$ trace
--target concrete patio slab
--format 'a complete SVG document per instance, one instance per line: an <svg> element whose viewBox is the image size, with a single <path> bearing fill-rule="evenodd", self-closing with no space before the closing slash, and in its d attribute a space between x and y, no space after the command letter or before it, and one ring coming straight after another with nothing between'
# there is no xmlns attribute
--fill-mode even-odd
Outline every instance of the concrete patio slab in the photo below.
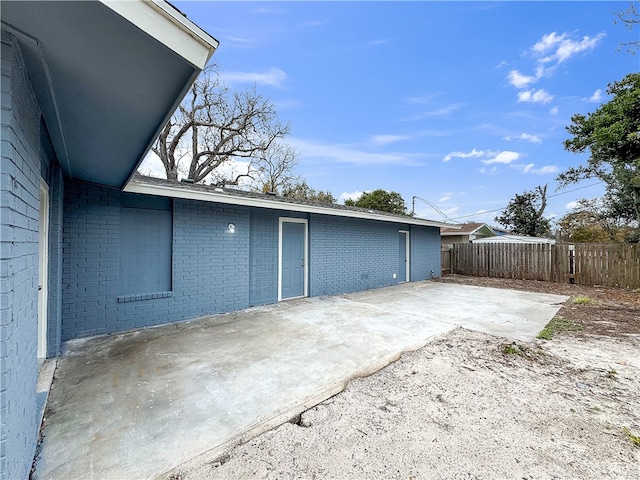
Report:
<svg viewBox="0 0 640 480"><path fill-rule="evenodd" d="M458 326L524 341L533 339L568 297L431 282L421 282L339 296L301 299L132 332L67 342L65 354L60 358L46 413L42 448L36 466L37 479L104 479L153 478L211 449L221 450L276 426L340 391L349 379L373 373L399 357L404 352L424 346L432 338Z"/></svg>

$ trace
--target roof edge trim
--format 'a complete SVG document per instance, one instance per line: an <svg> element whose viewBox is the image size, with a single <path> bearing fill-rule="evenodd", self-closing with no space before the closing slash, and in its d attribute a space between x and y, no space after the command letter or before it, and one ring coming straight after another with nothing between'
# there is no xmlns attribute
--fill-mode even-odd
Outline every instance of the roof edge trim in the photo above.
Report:
<svg viewBox="0 0 640 480"><path fill-rule="evenodd" d="M182 57L195 67L202 70L220 43L205 32L185 16L182 15L163 0L146 1L142 0L129 1L107 0L100 0L102 4L109 8Z"/></svg>
<svg viewBox="0 0 640 480"><path fill-rule="evenodd" d="M178 189L163 185L155 185L133 180L124 187L123 191L130 193L135 193L220 203L281 210L320 214L335 216L383 221L392 223L436 227L455 227L455 225L412 217L395 217L383 214L346 210L340 210L328 207L291 203L285 203L266 199L242 197L226 194L182 188Z"/></svg>

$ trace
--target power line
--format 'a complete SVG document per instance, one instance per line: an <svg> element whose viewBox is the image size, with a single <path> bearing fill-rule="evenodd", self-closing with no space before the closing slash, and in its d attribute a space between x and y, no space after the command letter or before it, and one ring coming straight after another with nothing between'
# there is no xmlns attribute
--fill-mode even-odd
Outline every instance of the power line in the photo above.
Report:
<svg viewBox="0 0 640 480"><path fill-rule="evenodd" d="M548 198L550 198L562 195L584 189L604 183L605 182L599 181L585 186L574 188L576 189L569 190L554 194L550 195L548 195Z"/></svg>
<svg viewBox="0 0 640 480"><path fill-rule="evenodd" d="M598 181L598 182L573 189L546 196L547 198L551 198L570 193L595 186L603 183L602 181ZM455 217L448 218L450 220L454 220L482 215L489 213L498 212L504 210L507 206L491 210L487 210L482 212Z"/></svg>

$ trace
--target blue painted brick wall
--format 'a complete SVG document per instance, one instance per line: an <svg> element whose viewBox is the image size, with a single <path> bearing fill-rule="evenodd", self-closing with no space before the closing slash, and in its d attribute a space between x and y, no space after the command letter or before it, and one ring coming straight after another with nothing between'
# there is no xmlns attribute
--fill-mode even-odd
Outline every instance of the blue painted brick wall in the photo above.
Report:
<svg viewBox="0 0 640 480"><path fill-rule="evenodd" d="M120 331L246 308L249 304L249 209L180 199L173 201L173 248L172 291L170 296L118 303L119 259L119 224L120 194L117 189L111 189L80 182L67 182L65 189L65 203L63 269L62 340ZM235 234L230 233L227 227L230 222L236 226Z"/></svg>
<svg viewBox="0 0 640 480"><path fill-rule="evenodd" d="M410 269L411 277L411 281L418 281L432 278L431 272L433 271L433 277L441 277L440 228L433 227L411 226L410 235L410 249L411 253L410 257L411 265Z"/></svg>
<svg viewBox="0 0 640 480"><path fill-rule="evenodd" d="M182 318L189 318L199 315L233 311L247 307L249 303L249 235L250 217L248 208L218 205L202 202L176 199L174 203L174 299L177 309L174 315L180 313ZM235 224L235 233L230 233L227 227L229 223Z"/></svg>
<svg viewBox="0 0 640 480"><path fill-rule="evenodd" d="M38 241L40 162L40 112L18 48L12 36L3 30L2 37L1 127L0 216L0 422L0 479L27 479L34 455L38 431L36 397L37 365Z"/></svg>
<svg viewBox="0 0 640 480"><path fill-rule="evenodd" d="M63 340L80 337L126 330L224 312L277 301L278 233L278 217L304 217L309 219L310 296L345 293L396 284L398 271L398 229L408 230L409 226L373 221L230 206L192 200L173 199L173 226L172 291L161 298L147 298L134 301L118 301L119 263L119 223L120 193L116 190L78 182L68 182L65 187L63 294ZM436 228L411 227L412 280L428 279L432 268L439 275L439 234ZM227 227L230 222L236 226L235 233L230 233Z"/></svg>
<svg viewBox="0 0 640 480"><path fill-rule="evenodd" d="M439 229L433 227L411 226L366 220L349 219L322 215L312 215L310 223L310 296L338 294L388 286L398 283L398 279L392 276L398 273L399 240L398 230L410 230L411 281L417 281L431 278L431 269L436 276L440 276L440 240Z"/></svg>
<svg viewBox="0 0 640 480"><path fill-rule="evenodd" d="M392 285L399 281L392 274L398 274L398 252L399 248L398 231L407 227L391 223L318 215L312 215L309 226L310 240L310 296L339 294Z"/></svg>
<svg viewBox="0 0 640 480"><path fill-rule="evenodd" d="M118 330L118 320L114 310L117 306L117 275L119 267L119 189L101 188L86 183L66 182L64 198L63 246L63 261L62 284L63 291L62 308L62 340L73 339L80 330L85 336Z"/></svg>
<svg viewBox="0 0 640 480"><path fill-rule="evenodd" d="M252 306L277 302L278 297L277 288L278 274L278 216L276 212L252 209L250 216L250 249L249 253L250 267L250 305Z"/></svg>

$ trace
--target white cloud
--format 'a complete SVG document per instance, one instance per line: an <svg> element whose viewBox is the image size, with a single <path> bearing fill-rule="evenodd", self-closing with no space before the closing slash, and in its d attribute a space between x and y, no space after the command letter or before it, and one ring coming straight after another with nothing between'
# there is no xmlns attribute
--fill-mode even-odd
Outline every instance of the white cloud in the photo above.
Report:
<svg viewBox="0 0 640 480"><path fill-rule="evenodd" d="M559 35L555 32L542 36L544 37L534 45L531 50L539 55L543 55L546 54L566 37L566 34Z"/></svg>
<svg viewBox="0 0 640 480"><path fill-rule="evenodd" d="M222 180L233 179L239 175L249 173L250 165L248 161L240 161L232 159L226 161L211 172L206 178L205 183L209 184L213 181L217 183ZM254 180L248 177L243 177L239 179L237 187L242 188L251 186L254 182Z"/></svg>
<svg viewBox="0 0 640 480"><path fill-rule="evenodd" d="M546 104L553 100L554 96L549 94L546 90L542 89L534 90L527 90L518 92L518 102L528 102Z"/></svg>
<svg viewBox="0 0 640 480"><path fill-rule="evenodd" d="M507 78L510 84L517 88L522 88L527 86L531 83L533 83L538 80L538 78L521 74L518 70L511 70L508 75Z"/></svg>
<svg viewBox="0 0 640 480"><path fill-rule="evenodd" d="M248 172L249 168L249 162L230 159L219 166L210 174L205 178L205 183L208 184L216 177L221 178L233 178L239 174ZM166 173L163 165L159 157L154 152L149 152L141 164L138 170L141 174L159 178L166 178ZM188 158L179 164L179 168L178 179L186 178L189 165ZM246 187L251 185L253 180L247 177L240 179L238 187ZM185 149L184 154L189 153ZM179 150L179 154L183 151Z"/></svg>
<svg viewBox="0 0 640 480"><path fill-rule="evenodd" d="M500 164L509 164L516 160L520 159L520 155L518 152L508 151L503 151L496 154L491 158L481 161L487 165L499 163Z"/></svg>
<svg viewBox="0 0 640 480"><path fill-rule="evenodd" d="M565 209L570 210L571 210L577 207L578 206L578 202L576 201L570 201L565 205Z"/></svg>
<svg viewBox="0 0 640 480"><path fill-rule="evenodd" d="M514 69L509 72L507 79L512 86L520 89L525 88L546 76L550 76L554 71L556 66L566 61L579 53L594 49L599 42L606 36L603 32L595 36L583 36L582 39L573 39L569 33L560 34L553 32L545 35L530 48L529 52L536 62L535 70L535 74L529 75L522 73L518 70ZM518 101L530 101L532 100L520 100ZM540 101L540 103L549 103L545 102Z"/></svg>
<svg viewBox="0 0 640 480"><path fill-rule="evenodd" d="M479 171L479 173L484 174L493 175L497 173L497 167L495 166L488 169L486 167L482 167Z"/></svg>
<svg viewBox="0 0 640 480"><path fill-rule="evenodd" d="M563 40L559 45L553 58L557 59L558 63L562 62L577 54L594 48L600 40L606 36L603 32L594 37L584 36L581 41L573 41L570 39Z"/></svg>
<svg viewBox="0 0 640 480"><path fill-rule="evenodd" d="M556 173L559 171L558 167L554 165L548 166L544 166L540 168L536 169L534 163L530 163L525 165L526 164L510 165L514 168L520 169L523 173L527 174L527 173L539 175L551 174Z"/></svg>
<svg viewBox="0 0 640 480"><path fill-rule="evenodd" d="M450 161L453 158L467 158L482 157L486 155L485 151L481 150L476 150L475 148L470 152L466 153L458 151L455 151L448 154L443 158L443 161L446 162Z"/></svg>
<svg viewBox="0 0 640 480"><path fill-rule="evenodd" d="M416 208L415 211L416 217L426 219L435 219L439 221L445 220L449 220L452 215L458 213L459 207L455 206L447 209L436 209L429 205L420 203L420 205L416 204Z"/></svg>
<svg viewBox="0 0 640 480"><path fill-rule="evenodd" d="M516 136L507 136L506 135L505 140L509 141L514 140L518 140L516 139L527 141L533 143L541 143L542 141L539 136L525 133L520 134L522 135Z"/></svg>
<svg viewBox="0 0 640 480"><path fill-rule="evenodd" d="M443 203L448 201L452 199L452 197L447 195L443 195L437 202L439 203Z"/></svg>
<svg viewBox="0 0 640 480"><path fill-rule="evenodd" d="M455 151L448 154L442 160L446 162L454 158L482 158L481 162L486 165L497 164L510 164L520 158L521 154L517 152L505 150L506 151L478 150L474 148L471 152L465 152ZM496 167L488 170L483 167L480 171L482 173L496 173Z"/></svg>
<svg viewBox="0 0 640 480"><path fill-rule="evenodd" d="M587 99L588 102L598 103L601 102L602 98L603 98L601 89L597 89L592 95L592 96Z"/></svg>
<svg viewBox="0 0 640 480"><path fill-rule="evenodd" d="M551 108L549 112L552 115L557 115L559 112L559 108L556 106L555 106Z"/></svg>
<svg viewBox="0 0 640 480"><path fill-rule="evenodd" d="M450 217L452 213L453 214L456 213L459 211L459 207L455 206L457 207L453 207L446 209L442 210L446 215Z"/></svg>
<svg viewBox="0 0 640 480"><path fill-rule="evenodd" d="M339 195L338 199L338 203L343 204L344 204L345 200L349 199L352 200L356 200L364 193L366 192L363 191L357 191L353 192L344 192Z"/></svg>
<svg viewBox="0 0 640 480"><path fill-rule="evenodd" d="M254 83L260 85L268 85L276 87L282 87L287 77L286 73L282 70L272 66L270 69L264 72L223 72L221 76L225 83L233 84L234 83Z"/></svg>
<svg viewBox="0 0 640 480"><path fill-rule="evenodd" d="M381 146L396 142L410 139L412 137L405 135L382 134L384 135L377 135L372 137L371 140L372 143L377 146Z"/></svg>
<svg viewBox="0 0 640 480"><path fill-rule="evenodd" d="M555 62L557 65L582 52L595 48L599 41L606 36L604 32L592 37L585 35L579 40L572 40L567 32L559 35L555 32L543 36L541 40L534 45L531 50L534 55L538 57L538 62L543 63Z"/></svg>
<svg viewBox="0 0 640 480"><path fill-rule="evenodd" d="M149 152L141 164L138 170L141 174L158 178L166 178L166 172L162 163L159 157L153 152L149 150Z"/></svg>
<svg viewBox="0 0 640 480"><path fill-rule="evenodd" d="M385 164L394 165L415 165L415 158L422 155L409 153L384 153L370 152L352 145L326 144L321 144L301 139L293 138L288 138L287 143L296 149L299 153L299 158L347 163L355 165L371 165L375 164L380 165Z"/></svg>
<svg viewBox="0 0 640 480"><path fill-rule="evenodd" d="M532 168L531 173L538 174L538 175L553 174L559 172L559 168L558 167L554 165L549 165L551 166L544 166L538 169L533 169Z"/></svg>

